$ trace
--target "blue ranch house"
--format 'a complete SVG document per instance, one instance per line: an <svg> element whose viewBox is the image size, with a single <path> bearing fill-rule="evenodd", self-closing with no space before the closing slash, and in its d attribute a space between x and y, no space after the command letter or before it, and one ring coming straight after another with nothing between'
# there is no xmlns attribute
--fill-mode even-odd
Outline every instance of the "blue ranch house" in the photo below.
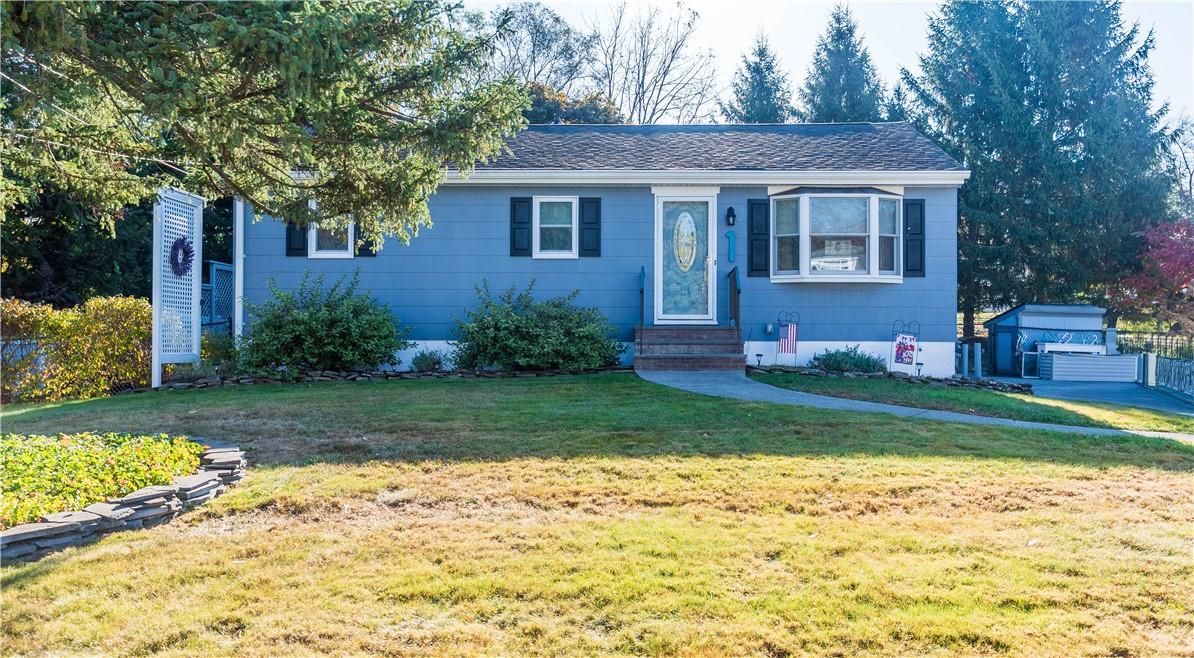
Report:
<svg viewBox="0 0 1194 658"><path fill-rule="evenodd" d="M333 279L359 271L363 288L395 309L421 349L446 349L454 334L454 319L476 301L475 286L486 280L495 291L536 281L536 295L553 296L579 290L578 304L600 308L632 347L626 354L641 368L740 368L746 362L801 364L823 349L855 346L890 359L893 323L917 323L924 374L953 375L956 322L957 189L970 173L906 122L829 124L640 126L622 125L534 125L508 141L510 151L464 178L452 172L428 203L434 225L405 246L392 239L377 253L354 248L355 238L313 228L302 231L266 216L255 222L249 205L236 203L237 332L243 327L243 301L264 302L271 278L282 288L294 288L307 271ZM799 319L795 353L777 353L784 322Z"/></svg>

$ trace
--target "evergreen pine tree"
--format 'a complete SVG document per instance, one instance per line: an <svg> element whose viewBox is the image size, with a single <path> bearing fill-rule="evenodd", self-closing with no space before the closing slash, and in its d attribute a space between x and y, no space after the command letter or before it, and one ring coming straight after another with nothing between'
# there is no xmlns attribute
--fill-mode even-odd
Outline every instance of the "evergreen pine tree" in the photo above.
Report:
<svg viewBox="0 0 1194 658"><path fill-rule="evenodd" d="M882 119L883 86L861 37L857 32L857 25L848 8L838 4L832 12L827 30L818 40L813 60L804 84L799 93L801 104L801 119L810 122L831 122L876 121Z"/></svg>
<svg viewBox="0 0 1194 658"><path fill-rule="evenodd" d="M794 117L796 113L791 101L791 91L787 74L780 69L778 61L765 36L759 35L750 54L743 56L741 66L735 74L732 84L733 98L727 103L721 103L720 108L727 121L734 123L783 123Z"/></svg>
<svg viewBox="0 0 1194 658"><path fill-rule="evenodd" d="M1152 75L1146 59L1153 43L1151 33L1141 40L1137 26L1124 27L1115 2L1039 3L1022 0L976 3L952 0L930 21L929 52L921 57L921 77L902 76L917 104L925 110L925 130L973 171L971 179L959 190L959 305L964 317L964 333L972 335L976 310L1028 302L1107 302L1106 293L1139 268L1139 235L1147 226L1165 217L1169 185L1161 163L1164 135L1159 122L1165 110L1151 111Z"/></svg>

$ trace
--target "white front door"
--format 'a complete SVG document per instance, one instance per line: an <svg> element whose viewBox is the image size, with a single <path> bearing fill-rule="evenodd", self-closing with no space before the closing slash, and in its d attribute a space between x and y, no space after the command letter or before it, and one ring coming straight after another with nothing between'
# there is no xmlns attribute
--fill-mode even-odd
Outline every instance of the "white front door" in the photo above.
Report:
<svg viewBox="0 0 1194 658"><path fill-rule="evenodd" d="M715 235L716 195L671 196L658 195L655 202L655 323L660 324L716 324L716 267L717 243Z"/></svg>

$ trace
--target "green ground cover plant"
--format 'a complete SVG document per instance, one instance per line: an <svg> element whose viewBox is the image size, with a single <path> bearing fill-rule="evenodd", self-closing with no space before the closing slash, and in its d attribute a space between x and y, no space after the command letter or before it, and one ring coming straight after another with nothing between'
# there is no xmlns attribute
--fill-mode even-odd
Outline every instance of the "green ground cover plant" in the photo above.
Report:
<svg viewBox="0 0 1194 658"><path fill-rule="evenodd" d="M1187 586L1194 564L1194 446L1145 436L1090 437L718 399L663 388L622 373L544 378L403 380L209 389L4 408L5 427L28 433L63 428L182 432L222 438L246 448L252 466L237 488L177 521L145 532L122 533L27 564L0 568L5 603L0 622L4 653L23 655L711 656L1179 656L1194 644L1194 592Z"/></svg>
<svg viewBox="0 0 1194 658"><path fill-rule="evenodd" d="M87 505L123 495L145 486L170 483L174 477L194 472L198 466L201 445L184 437L83 432L75 434L41 435L0 433L0 473L4 495L0 503L0 526L6 527L36 521L41 515L61 511L78 510Z"/></svg>

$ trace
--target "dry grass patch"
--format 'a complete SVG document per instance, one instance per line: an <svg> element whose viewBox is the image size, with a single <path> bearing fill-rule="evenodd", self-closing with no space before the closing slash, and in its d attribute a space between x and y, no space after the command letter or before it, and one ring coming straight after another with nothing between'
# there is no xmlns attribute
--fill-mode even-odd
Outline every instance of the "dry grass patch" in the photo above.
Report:
<svg viewBox="0 0 1194 658"><path fill-rule="evenodd" d="M544 381L422 382L160 395L27 410L4 420L26 428L48 423L90 427L200 421L196 434L220 435L248 445L257 464L238 488L178 524L116 536L24 566L4 568L3 654L238 655L683 655L687 656L908 655L1126 656L1189 655L1194 636L1194 447L1144 438L1100 439L939 424L709 399L654 387L624 375Z"/></svg>

